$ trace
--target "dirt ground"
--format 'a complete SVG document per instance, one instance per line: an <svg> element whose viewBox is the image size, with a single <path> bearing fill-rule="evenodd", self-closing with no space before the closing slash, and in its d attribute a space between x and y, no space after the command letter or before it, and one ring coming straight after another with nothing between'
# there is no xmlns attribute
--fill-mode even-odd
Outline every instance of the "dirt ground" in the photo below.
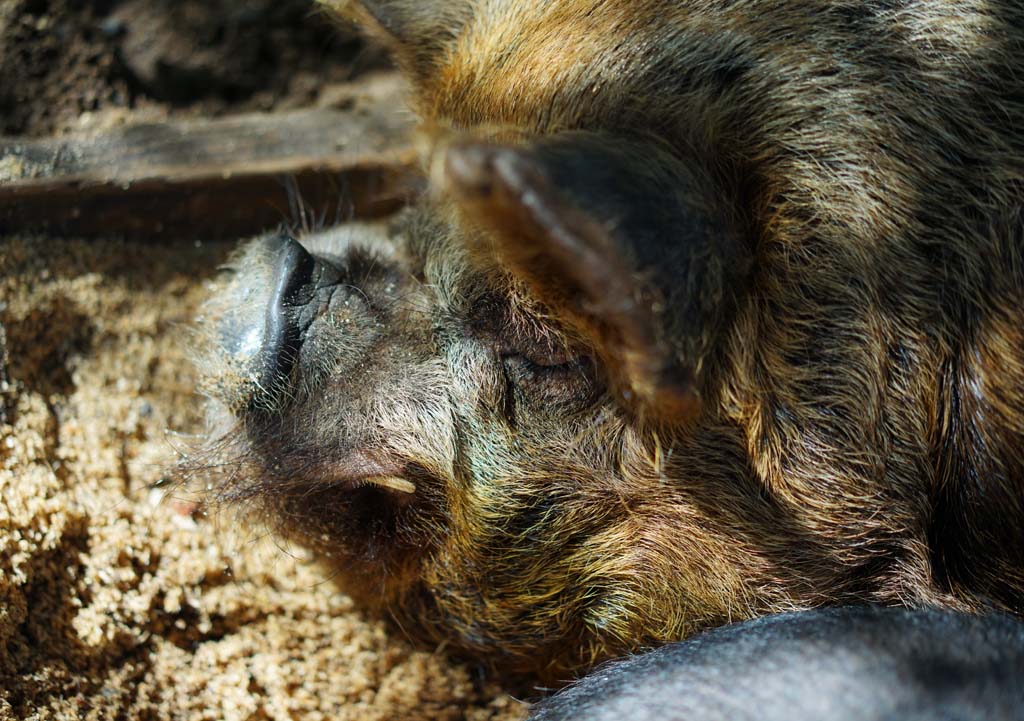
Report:
<svg viewBox="0 0 1024 721"><path fill-rule="evenodd" d="M353 30L342 27L314 9L313 0L0 0L0 135L41 136L85 131L122 122L163 119L169 116L212 116L232 112L288 109L313 104L324 88L389 64L381 49L366 46Z"/></svg>
<svg viewBox="0 0 1024 721"><path fill-rule="evenodd" d="M282 548L271 538L222 518L208 517L192 499L169 496L158 483L200 427L188 352L189 324L209 280L234 243L207 243L192 237L156 242L35 237L16 232L0 239L0 719L435 719L521 719L526 707L475 668L452 661L439 649L413 648L389 624L365 616L296 548ZM328 85L386 65L381 53L334 29L302 0L0 0L0 135L46 136L176 116L199 117L312 105Z"/></svg>

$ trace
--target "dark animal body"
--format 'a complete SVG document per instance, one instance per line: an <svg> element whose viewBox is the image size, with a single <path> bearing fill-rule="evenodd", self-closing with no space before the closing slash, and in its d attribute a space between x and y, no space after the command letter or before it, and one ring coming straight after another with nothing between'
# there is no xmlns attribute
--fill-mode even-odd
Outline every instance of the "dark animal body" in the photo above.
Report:
<svg viewBox="0 0 1024 721"><path fill-rule="evenodd" d="M850 607L769 616L723 627L633 658L601 667L581 682L532 708L530 721L819 721L1018 721L1024 717L1024 622L1005 616L980 617L948 612Z"/></svg>
<svg viewBox="0 0 1024 721"><path fill-rule="evenodd" d="M432 192L387 228L360 226L301 238L271 237L244 247L207 310L203 345L213 442L198 459L216 499L243 507L321 555L348 593L391 614L406 632L510 670L563 680L599 661L733 621L783 611L855 603L1024 613L1024 4L1010 0L813 1L512 0L381 0L342 7L390 45L410 85Z"/></svg>

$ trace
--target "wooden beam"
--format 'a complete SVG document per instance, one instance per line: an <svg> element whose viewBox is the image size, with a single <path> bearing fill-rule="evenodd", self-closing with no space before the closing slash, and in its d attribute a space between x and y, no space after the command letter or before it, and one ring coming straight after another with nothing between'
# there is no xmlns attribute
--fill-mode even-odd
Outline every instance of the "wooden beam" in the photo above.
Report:
<svg viewBox="0 0 1024 721"><path fill-rule="evenodd" d="M341 109L325 108L274 114L255 114L210 120L191 120L129 126L90 136L32 140L0 137L0 233L37 232L85 237L117 235L172 239L239 237L257 233L288 221L298 221L296 203L299 197L311 214L328 220L380 216L400 208L421 186L410 141L412 122L397 82L386 78L370 88L355 86Z"/></svg>

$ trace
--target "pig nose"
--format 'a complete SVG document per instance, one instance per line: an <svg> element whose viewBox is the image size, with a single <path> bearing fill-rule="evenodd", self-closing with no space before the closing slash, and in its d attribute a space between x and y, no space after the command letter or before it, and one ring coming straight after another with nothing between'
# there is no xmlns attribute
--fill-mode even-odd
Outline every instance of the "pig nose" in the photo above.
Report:
<svg viewBox="0 0 1024 721"><path fill-rule="evenodd" d="M288 375L297 357L301 338L297 309L307 304L313 293L312 285L317 261L304 247L290 236L283 233L266 239L265 256L274 273L271 285L271 291L264 314L263 341L258 364L259 368L260 384L263 388L270 388L276 381Z"/></svg>
<svg viewBox="0 0 1024 721"><path fill-rule="evenodd" d="M306 331L342 279L340 269L326 258L311 254L299 243L287 234L275 234L252 241L233 268L233 272L218 301L223 308L217 312L216 340L225 371L219 378L216 391L239 411L245 408L275 410L284 397L294 366L298 360Z"/></svg>
<svg viewBox="0 0 1024 721"><path fill-rule="evenodd" d="M299 243L288 234L282 233L267 240L267 254L276 270L273 295L271 301L280 305L295 305L296 297L311 280L317 260Z"/></svg>
<svg viewBox="0 0 1024 721"><path fill-rule="evenodd" d="M280 234L267 240L266 254L271 267L275 269L271 293L266 310L264 332L265 344L270 347L284 347L295 333L296 329L290 309L303 305L307 302L311 293L309 287L317 260L299 243L287 234Z"/></svg>

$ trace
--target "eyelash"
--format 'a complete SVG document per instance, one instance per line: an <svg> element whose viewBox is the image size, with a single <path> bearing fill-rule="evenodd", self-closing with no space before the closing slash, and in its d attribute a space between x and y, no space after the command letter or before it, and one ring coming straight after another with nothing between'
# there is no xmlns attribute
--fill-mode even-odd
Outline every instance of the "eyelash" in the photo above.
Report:
<svg viewBox="0 0 1024 721"><path fill-rule="evenodd" d="M557 364L547 364L539 363L522 354L510 354L502 356L502 362L508 371L509 364L518 365L520 369L525 370L532 376L540 375L561 376L584 370L590 365L589 359L585 357L573 358L563 363Z"/></svg>

